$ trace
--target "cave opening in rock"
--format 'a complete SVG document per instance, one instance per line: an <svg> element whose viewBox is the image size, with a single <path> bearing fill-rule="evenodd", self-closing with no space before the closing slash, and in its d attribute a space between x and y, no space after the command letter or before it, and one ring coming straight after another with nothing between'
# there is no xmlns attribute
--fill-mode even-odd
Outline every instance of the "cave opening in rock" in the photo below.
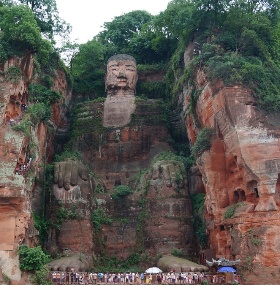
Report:
<svg viewBox="0 0 280 285"><path fill-rule="evenodd" d="M247 183L247 189L249 190L249 194L247 195L247 199L245 199L249 202L253 202L252 203L256 202L259 197L258 186L258 182L256 180L252 180Z"/></svg>
<svg viewBox="0 0 280 285"><path fill-rule="evenodd" d="M241 189L238 189L234 191L233 199L233 203L236 204L236 203L246 201L246 198L245 191Z"/></svg>

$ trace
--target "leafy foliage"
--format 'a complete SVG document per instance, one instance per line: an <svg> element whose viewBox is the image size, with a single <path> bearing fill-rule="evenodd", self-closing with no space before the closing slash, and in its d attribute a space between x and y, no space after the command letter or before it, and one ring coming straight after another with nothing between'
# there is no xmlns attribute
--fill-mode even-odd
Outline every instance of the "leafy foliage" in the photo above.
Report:
<svg viewBox="0 0 280 285"><path fill-rule="evenodd" d="M29 8L23 5L13 6L10 7L6 6L0 7L0 27L2 32L0 37L2 41L9 43L11 46L17 50L22 50L37 51L40 45L41 41L40 27L39 28L32 12Z"/></svg>
<svg viewBox="0 0 280 285"><path fill-rule="evenodd" d="M69 159L76 160L81 160L82 156L80 152L76 150L71 151L67 149L65 149L61 154L57 154L55 155L55 159L54 159L56 162L65 161Z"/></svg>
<svg viewBox="0 0 280 285"><path fill-rule="evenodd" d="M106 46L107 58L112 55L118 53L127 53L132 55L128 47L130 41L134 35L139 33L142 26L146 23L151 21L152 15L145 11L136 10L138 11L133 11L116 17L110 22L105 22L103 26L105 30L98 34L97 38L100 42Z"/></svg>
<svg viewBox="0 0 280 285"><path fill-rule="evenodd" d="M27 110L26 114L27 116L28 114L30 119L33 124L37 124L42 121L47 120L51 117L51 107L43 103L35 103L37 104L30 105Z"/></svg>
<svg viewBox="0 0 280 285"><path fill-rule="evenodd" d="M198 135L195 143L191 149L191 151L194 157L196 158L203 154L203 153L211 148L211 138L213 134L213 129L209 128L203 128Z"/></svg>
<svg viewBox="0 0 280 285"><path fill-rule="evenodd" d="M52 283L49 278L50 274L50 271L48 267L47 266L43 266L42 268L34 272L36 273L32 276L32 281L33 285L52 285Z"/></svg>
<svg viewBox="0 0 280 285"><path fill-rule="evenodd" d="M184 255L181 249L174 248L172 252L172 255L178 257L183 257Z"/></svg>
<svg viewBox="0 0 280 285"><path fill-rule="evenodd" d="M96 230L99 231L101 230L101 225L104 224L110 224L112 223L112 219L107 216L103 209L96 209L92 212L91 219L91 220Z"/></svg>
<svg viewBox="0 0 280 285"><path fill-rule="evenodd" d="M59 35L67 37L71 30L71 26L58 16L59 14L57 9L56 0L18 0L18 2L27 5L31 9L35 16L36 21L42 33L50 39L53 39L53 35Z"/></svg>
<svg viewBox="0 0 280 285"><path fill-rule="evenodd" d="M138 265L143 261L145 261L145 257L140 255L139 253L132 253L124 260L120 260L115 256L110 256L110 257L103 255L98 259L95 260L95 270L101 272L139 272L142 270L136 265Z"/></svg>
<svg viewBox="0 0 280 285"><path fill-rule="evenodd" d="M11 81L12 83L17 84L19 81L20 77L22 74L21 69L17 66L12 66L10 67L9 67L6 73L6 76L7 80Z"/></svg>
<svg viewBox="0 0 280 285"><path fill-rule="evenodd" d="M250 87L253 91L255 96L258 100L260 106L265 109L275 111L279 109L280 105L280 83L277 79L280 75L280 68L275 62L263 62L262 60L255 57L245 57L232 53L228 53L222 56L214 56L206 62L206 66L210 79L221 78L227 85L240 84Z"/></svg>
<svg viewBox="0 0 280 285"><path fill-rule="evenodd" d="M30 84L29 87L30 100L31 102L35 102L42 103L46 105L51 105L51 104L59 102L59 100L63 97L57 91L51 90L42 85L36 84Z"/></svg>
<svg viewBox="0 0 280 285"><path fill-rule="evenodd" d="M14 126L13 125L13 129L16 131L19 131L23 133L25 136L29 137L30 135L30 129L32 125L32 122L31 121L27 119L24 119L20 122L21 123Z"/></svg>
<svg viewBox="0 0 280 285"><path fill-rule="evenodd" d="M45 218L43 214L42 213L38 214L39 213L34 213L33 217L34 223L34 227L38 230L39 234L39 239L42 245L45 241L47 236L48 228L48 223ZM44 204L45 204L45 201L41 202Z"/></svg>
<svg viewBox="0 0 280 285"><path fill-rule="evenodd" d="M19 253L20 269L22 270L29 271L33 271L40 270L43 266L49 259L49 256L45 254L39 246L32 248L31 248L26 245L20 245L19 248Z"/></svg>
<svg viewBox="0 0 280 285"><path fill-rule="evenodd" d="M125 185L121 185L117 186L114 190L114 191L111 196L114 201L119 202L124 198L130 194L134 193L133 192L133 191L129 186Z"/></svg>
<svg viewBox="0 0 280 285"><path fill-rule="evenodd" d="M73 58L71 62L71 70L74 80L74 84L73 88L75 93L80 95L87 96L87 99L94 99L100 97L104 95L104 77L105 73L104 54L105 50L103 45L99 42L94 39L84 44L80 45L79 50Z"/></svg>
<svg viewBox="0 0 280 285"><path fill-rule="evenodd" d="M238 202L238 203L232 205L228 207L223 216L224 219L229 219L233 217L235 213L236 209L242 205L242 202Z"/></svg>
<svg viewBox="0 0 280 285"><path fill-rule="evenodd" d="M192 194L191 197L193 208L193 223L196 235L199 243L202 248L207 248L207 244L208 238L206 234L206 227L204 219L204 212L205 194L203 193Z"/></svg>

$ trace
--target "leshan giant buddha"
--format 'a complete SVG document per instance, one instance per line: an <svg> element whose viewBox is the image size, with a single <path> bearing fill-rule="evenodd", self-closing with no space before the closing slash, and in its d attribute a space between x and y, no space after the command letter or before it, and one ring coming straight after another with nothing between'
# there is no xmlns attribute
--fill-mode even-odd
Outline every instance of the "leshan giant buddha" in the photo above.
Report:
<svg viewBox="0 0 280 285"><path fill-rule="evenodd" d="M107 73L105 79L105 89L107 96L104 106L103 127L121 127L127 125L130 121L131 115L135 110L135 90L138 78L136 63L135 59L131 56L124 54L119 54L113 56L109 58L107 65Z"/></svg>

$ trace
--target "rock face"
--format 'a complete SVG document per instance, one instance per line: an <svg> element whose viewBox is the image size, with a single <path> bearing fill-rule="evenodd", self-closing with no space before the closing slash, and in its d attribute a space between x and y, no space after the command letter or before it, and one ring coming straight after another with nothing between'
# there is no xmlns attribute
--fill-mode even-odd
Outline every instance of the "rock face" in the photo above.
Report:
<svg viewBox="0 0 280 285"><path fill-rule="evenodd" d="M278 220L279 212L279 169L280 157L279 138L280 134L279 127L279 117L270 118L257 108L255 100L250 91L240 86L226 87L219 81L211 84L207 81L205 75L201 70L196 73L196 88L202 91L196 105L196 114L198 123L193 115L187 115L185 122L191 143L195 144L198 135L202 128L211 128L215 131L211 141L211 148L196 159L201 174L206 193L206 219L210 242L217 256L232 260L241 258L242 262L240 269L246 272L246 284L265 284L264 280L269 280L270 284L279 284L280 255L278 237L280 230L280 224ZM190 103L190 89L185 95L184 109L186 109Z"/></svg>
<svg viewBox="0 0 280 285"><path fill-rule="evenodd" d="M38 232L34 227L32 216L32 212L40 202L36 197L40 197L39 190L35 188L34 179L36 175L40 173L39 165L42 165L45 152L47 137L47 127L41 122L33 128L29 128L29 132L27 136L24 132L14 130L13 126L20 124L28 106L28 86L32 81L34 62L31 54L27 54L22 58L11 58L5 63L0 65L0 135L0 247L0 264L3 271L15 284L20 281L22 277L19 269L18 246L23 243L33 246L38 244ZM55 89L60 91L66 99L66 81L64 73L60 73L54 81ZM64 111L60 103L53 107L53 124L60 123L63 118L61 115ZM11 70L19 71L18 78L12 76ZM49 142L52 142L53 137L49 136Z"/></svg>
<svg viewBox="0 0 280 285"><path fill-rule="evenodd" d="M169 254L176 250L189 255L193 254L194 235L191 220L192 207L190 201L186 178L186 171L184 165L175 159L162 159L157 162L153 162L154 158L161 153L173 150L167 143L169 136L166 124L165 112L160 101L154 100L143 100L137 99L135 110L129 123L121 127L104 127L103 121L105 109L102 103L85 103L78 108L73 130L73 143L82 155L82 159L94 175L89 175L88 184L93 186L85 188L84 196L88 198L85 204L94 216L92 221L89 215L83 217L83 222L92 223L92 233L83 236L83 244L91 238L93 242L94 254L99 255L115 256L120 259L127 259L131 254L144 252L151 257L161 254ZM70 228L76 228L76 236L79 231L76 226L77 220L66 220L58 234L59 247L67 244L67 248L73 252L77 252L77 245L69 243L73 237ZM75 202L71 193L78 186L81 190L82 183L77 181L67 184L69 189L65 190L65 182L59 184L59 178L54 186L56 197L66 203L74 205L79 199ZM135 190L131 194L118 197L114 195L116 186L127 186ZM67 171L62 175L58 173L57 177L65 178ZM103 222L99 225L95 222L102 217ZM65 169L61 162L56 168ZM89 247L82 252L87 253ZM70 229L65 231L66 227Z"/></svg>
<svg viewBox="0 0 280 285"><path fill-rule="evenodd" d="M53 191L49 199L48 218L52 222L48 237L48 251L53 254L74 254L76 265L78 253L99 256L115 256L120 259L125 259L134 254L144 253L156 261L158 255L168 255L175 251L190 256L195 254L196 244L192 223L192 208L189 193L206 193L205 217L210 246L218 257L224 257L230 260L241 259L238 270L246 275L245 285L264 284L269 280L270 284L280 284L280 246L278 236L280 232L279 212L280 198L280 170L279 117L267 115L259 109L250 91L241 86L225 87L221 81L210 84L202 70L196 73L196 87L201 93L196 104L195 114L188 113L184 117L190 143L195 146L202 128L212 129L211 147L196 158L197 166L190 170L191 179L187 180L185 166L172 154L172 149L168 142L170 138L164 106L159 100L145 100L134 97L132 85L124 86L124 76L114 82L111 97L105 103L92 101L80 104L75 111L69 145L80 153L79 161L71 159L55 163ZM34 227L31 215L32 211L39 212L44 192L40 186L34 184L34 177L42 175L44 159L51 161L54 151L54 135L48 133L46 124L42 122L30 129L29 136L14 130L13 125L19 121L25 111L21 104L28 104L28 85L32 80L33 60L31 54L21 59L13 58L0 67L5 75L10 67L17 66L25 76L15 82L0 75L0 257L3 270L13 281L20 282L21 278L18 261L17 248L23 242L32 246L38 244L38 233ZM52 105L52 117L49 123L62 138L68 122L65 116L65 108L60 102ZM54 80L54 89L61 92L67 103L71 96L67 91L65 75L57 70ZM184 93L183 111L189 110L191 89ZM25 165L29 171L19 169L18 165ZM185 64L189 62L188 51L185 55ZM64 260L61 269L68 266ZM121 95L116 91L123 88ZM124 105L128 98L129 106ZM92 261L87 259L89 267ZM71 264L71 258L66 262Z"/></svg>

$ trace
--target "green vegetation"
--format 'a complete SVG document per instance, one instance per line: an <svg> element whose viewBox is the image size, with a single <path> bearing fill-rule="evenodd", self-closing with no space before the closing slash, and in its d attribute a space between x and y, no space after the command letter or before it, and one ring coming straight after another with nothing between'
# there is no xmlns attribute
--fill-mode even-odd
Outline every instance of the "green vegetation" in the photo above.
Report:
<svg viewBox="0 0 280 285"><path fill-rule="evenodd" d="M79 46L69 43L67 47L71 54L69 61L69 70L61 61L58 49L54 47L54 35L64 34L66 39L70 26L59 18L55 0L0 1L0 64L12 56L23 56L31 54L35 61L35 74L28 88L28 99L30 103L21 123L12 127L30 138L32 127L51 118L51 104L63 103L62 94L53 90L57 69L64 71L70 87L73 79L74 102L84 102L75 106L69 145L81 137L84 144L91 146L96 152L106 141L106 132L111 129L103 127L104 93L104 77L108 58L115 53L126 53L135 57L138 64L139 74L144 75L154 71L162 71L167 73L162 81L148 82L140 79L137 86L136 109L129 126L170 126L170 112L189 96L189 105L182 117L189 115L194 117L195 126L201 130L191 151L187 140L182 134L185 130L174 130L173 140L169 141L179 155L168 152L161 153L153 160L152 164L162 160L169 160L182 162L187 170L206 151L211 148L211 140L214 133L212 129L200 127L196 112L196 106L200 93L194 82L195 76L198 69L205 72L207 81L214 82L221 79L226 86L242 85L251 89L257 106L269 112L278 111L280 107L280 49L279 0L234 1L196 0L195 1L175 0L170 1L166 10L154 17L145 11L135 11L116 17L111 21L104 24L104 30L90 41ZM96 265L101 271L125 271L145 260L140 254L145 248L144 234L145 222L147 218L146 197L150 182L147 178L151 168L141 171L130 181L137 186L119 185L110 196L116 202L121 202L136 189L142 191L139 203L141 210L136 222L137 244L135 251L127 260L123 261L102 256ZM42 187L42 211L34 215L35 227L39 230L41 243L44 244L50 224L59 230L63 221L70 219L78 219L82 216L78 208L57 206L57 221L52 222L46 220L47 193L51 193L53 178L53 166L44 163L43 174L39 182ZM35 284L45 284L44 277L48 273L41 267L48 257L37 248L31 249L24 245L20 247L21 270L37 270ZM197 237L202 248L206 248L207 242L203 217L205 194L196 194L191 196L194 210L193 223ZM103 224L110 224L114 221L102 208L95 208L91 217L97 237L97 246L105 244L101 237L101 228ZM11 66L4 75L12 84L17 84L21 76L26 76L18 66ZM69 148L55 158L57 162L68 159L81 160L81 154ZM227 208L224 214L224 219L231 219L241 204L238 203ZM248 236L254 249L261 245L261 238L248 232ZM184 177L185 171L182 166L182 171L175 173L175 182L179 185ZM109 195L103 185L99 180L94 192ZM122 216L116 219L122 225L128 224L128 220ZM173 255L181 255L180 250L174 248ZM186 53L186 47L195 42L195 48L190 48ZM158 171L163 174L164 168L159 163ZM248 256L248 269L252 263L252 258Z"/></svg>
<svg viewBox="0 0 280 285"><path fill-rule="evenodd" d="M103 110L104 108L102 102L97 102L94 100L78 104L73 111L73 116L72 129L71 138L75 138L81 136L85 136L85 141L90 144L93 144L97 150L103 138L99 135L105 133L106 129L103 125Z"/></svg>
<svg viewBox="0 0 280 285"><path fill-rule="evenodd" d="M79 215L79 211L78 207L73 205L72 207L59 207L57 211L57 220L59 224L63 224L61 223L65 220L73 220L78 219Z"/></svg>
<svg viewBox="0 0 280 285"><path fill-rule="evenodd" d="M50 276L50 271L48 267L47 266L43 266L42 268L34 272L36 273L32 276L32 284L35 285L52 285L52 281L51 283L49 276Z"/></svg>
<svg viewBox="0 0 280 285"><path fill-rule="evenodd" d="M138 96L142 96L140 95L142 94L148 98L153 99L161 99L165 97L166 85L164 81L152 82L144 82L138 81L137 90L137 92Z"/></svg>
<svg viewBox="0 0 280 285"><path fill-rule="evenodd" d="M59 102L62 97L59 93L46 87L42 85L36 84L31 84L30 83L29 88L30 101L34 103L39 102L39 103L43 103L47 105L51 105L51 104Z"/></svg>
<svg viewBox="0 0 280 285"><path fill-rule="evenodd" d="M74 160L81 160L82 158L82 156L80 152L76 150L68 150L67 148L60 154L56 154L55 157L54 161L57 162L65 161L69 159Z"/></svg>
<svg viewBox="0 0 280 285"><path fill-rule="evenodd" d="M29 8L23 5L17 6L6 6L0 7L0 26L2 31L0 38L0 42L8 55L17 54L22 51L28 50L33 52L40 48L41 40L40 28L38 26L33 13Z"/></svg>
<svg viewBox="0 0 280 285"><path fill-rule="evenodd" d="M13 66L9 67L6 73L6 76L7 80L11 81L12 83L17 84L19 81L20 77L22 74L22 73L19 67L17 66Z"/></svg>
<svg viewBox="0 0 280 285"><path fill-rule="evenodd" d="M32 11L35 17L35 19L40 29L44 36L50 38L48 39L53 40L54 35L59 35L62 37L67 38L69 33L71 29L70 25L60 18L57 8L56 1L54 0L18 0L19 2L28 6Z"/></svg>
<svg viewBox="0 0 280 285"><path fill-rule="evenodd" d="M115 256L109 256L111 257L106 256L102 256L98 259L95 260L95 270L99 272L141 272L140 263L146 260L146 257L141 255L137 253L133 253L127 258L123 260L117 259L117 257Z"/></svg>
<svg viewBox="0 0 280 285"><path fill-rule="evenodd" d="M28 120L23 119L20 123L20 124L13 126L13 128L15 131L19 131L23 133L25 136L30 137L31 133L30 134L31 130L32 122Z"/></svg>
<svg viewBox="0 0 280 285"><path fill-rule="evenodd" d="M104 210L100 208L101 209L96 209L92 211L91 218L91 220L94 226L95 230L100 231L101 229L101 225L104 224L110 224L114 221L112 219L107 216Z"/></svg>
<svg viewBox="0 0 280 285"><path fill-rule="evenodd" d="M111 196L114 201L119 202L127 196L133 193L133 191L129 186L125 185L121 185L117 186L114 190L114 191Z"/></svg>
<svg viewBox="0 0 280 285"><path fill-rule="evenodd" d="M249 237L249 241L251 241L252 245L256 246L254 247L259 247L262 243L259 237L257 237L259 236L255 234L255 229L251 228L249 229L248 229L247 233Z"/></svg>
<svg viewBox="0 0 280 285"><path fill-rule="evenodd" d="M39 239L41 244L44 245L47 236L49 224L46 220L44 215L41 213L34 213L33 216L34 223L34 227L38 230L39 234ZM42 203L45 204L45 201Z"/></svg>
<svg viewBox="0 0 280 285"><path fill-rule="evenodd" d="M196 158L197 158L203 154L203 153L211 148L211 138L213 135L213 129L209 128L203 128L199 133L195 142L195 143L191 149L192 155Z"/></svg>
<svg viewBox="0 0 280 285"><path fill-rule="evenodd" d="M45 121L51 118L51 107L43 103L37 103L33 105L30 105L26 113L26 115L29 115L29 118L31 122L35 125L41 122L41 121Z"/></svg>
<svg viewBox="0 0 280 285"><path fill-rule="evenodd" d="M22 270L29 271L33 271L40 270L43 266L45 264L49 261L49 256L45 254L39 246L32 248L31 248L26 245L20 245L19 248L19 253L20 269Z"/></svg>
<svg viewBox="0 0 280 285"><path fill-rule="evenodd" d="M172 255L178 257L184 257L184 255L181 249L174 248L172 252Z"/></svg>
<svg viewBox="0 0 280 285"><path fill-rule="evenodd" d="M168 120L166 104L161 100L155 100L151 99L147 100L145 99L141 99L141 97L138 97L136 103L136 109L134 113L132 114L131 119L129 126L133 126L137 125L139 126L143 125L152 126L160 126L165 125L167 128L168 124Z"/></svg>
<svg viewBox="0 0 280 285"><path fill-rule="evenodd" d="M42 188L41 197L41 206L40 211L33 214L34 224L35 228L39 231L39 239L42 246L44 246L48 235L48 230L50 223L50 222L46 217L46 206L48 201L47 197L49 197L48 193L50 193L52 188L54 176L53 171L53 164L48 164L45 162L45 158L44 156L43 173L43 174L37 182L40 186Z"/></svg>
<svg viewBox="0 0 280 285"><path fill-rule="evenodd" d="M253 89L253 93L260 107L269 111L279 110L279 101L280 83L274 79L279 77L279 15L278 11L279 7L279 1L267 1L264 10L260 0L253 3L249 1L228 1L218 2L201 0L192 2L186 1L174 0L169 3L167 9L157 17L164 23L167 30L179 39L177 49L171 58L166 79L172 94L176 99L184 86L191 85L196 70L201 69L205 71L211 81L221 79L229 86L241 84ZM183 62L183 55L186 45L194 35L199 51L189 62L185 69Z"/></svg>
<svg viewBox="0 0 280 285"><path fill-rule="evenodd" d="M11 280L6 274L2 273L3 281L4 279L5 284L10 285L11 285Z"/></svg>
<svg viewBox="0 0 280 285"><path fill-rule="evenodd" d="M44 86L36 84L30 84L29 89L29 94L30 98L29 99L33 104L30 105L24 115L23 119L20 124L13 127L15 131L22 131L26 136L30 136L30 127L35 125L43 121L50 119L51 115L51 104L58 102L63 97L59 93L53 90L49 89ZM51 80L50 77L45 77L49 84L51 84ZM12 72L13 76L18 73Z"/></svg>
<svg viewBox="0 0 280 285"><path fill-rule="evenodd" d="M228 207L223 216L224 219L229 219L233 217L237 208L243 205L243 203L242 202L238 202L238 203L232 205Z"/></svg>
<svg viewBox="0 0 280 285"><path fill-rule="evenodd" d="M195 194L191 195L192 204L193 208L193 225L195 230L196 236L200 245L203 249L207 248L208 242L207 244L208 238L206 234L206 226L204 220L204 213L205 209L204 205L205 201L205 194L203 193L197 193L199 194Z"/></svg>
<svg viewBox="0 0 280 285"><path fill-rule="evenodd" d="M80 45L79 50L74 56L71 61L71 70L73 77L74 81L73 90L75 93L83 95L85 99L94 99L100 97L104 95L104 77L105 73L104 56L104 47L101 43L94 39L84 44Z"/></svg>

